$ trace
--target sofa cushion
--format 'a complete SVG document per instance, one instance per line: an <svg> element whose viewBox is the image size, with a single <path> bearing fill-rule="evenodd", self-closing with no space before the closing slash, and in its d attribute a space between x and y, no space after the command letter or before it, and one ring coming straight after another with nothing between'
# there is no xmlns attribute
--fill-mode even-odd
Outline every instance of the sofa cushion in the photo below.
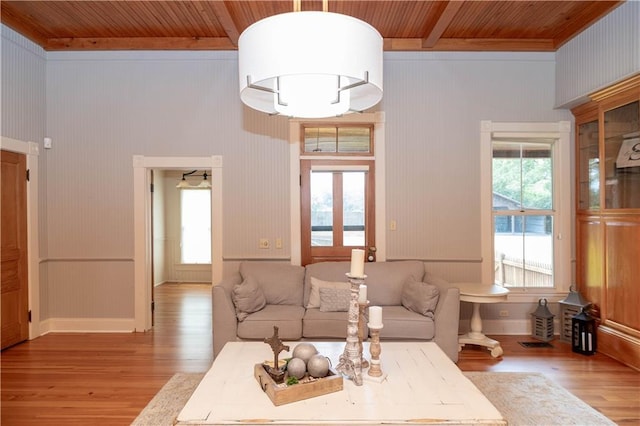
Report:
<svg viewBox="0 0 640 426"><path fill-rule="evenodd" d="M242 321L250 314L261 310L266 304L266 300L261 288L254 277L248 276L244 281L234 286L231 297L233 301L238 321Z"/></svg>
<svg viewBox="0 0 640 426"><path fill-rule="evenodd" d="M259 284L265 296L267 304L276 305L296 305L302 307L303 303L303 283L305 270L304 267L281 263L257 262L246 261L241 263L239 271L243 279L249 276L253 276Z"/></svg>
<svg viewBox="0 0 640 426"><path fill-rule="evenodd" d="M439 297L439 290L437 286L430 284L413 280L408 280L404 286L402 296L402 305L406 308L412 311L428 317L434 318L434 314Z"/></svg>
<svg viewBox="0 0 640 426"><path fill-rule="evenodd" d="M320 308L320 288L345 289L350 289L350 284L347 282L331 281L327 281L321 280L315 277L310 277L311 287L306 308Z"/></svg>
<svg viewBox="0 0 640 426"><path fill-rule="evenodd" d="M349 309L349 304L351 297L351 293L350 289L340 288L319 288L320 296L320 312L347 312Z"/></svg>
<svg viewBox="0 0 640 426"><path fill-rule="evenodd" d="M337 338L342 339L346 338L347 332L348 312L320 312L319 308L311 308L306 310L303 320L303 336L310 339L331 338L329 339Z"/></svg>
<svg viewBox="0 0 640 426"><path fill-rule="evenodd" d="M382 316L383 327L380 332L380 339L391 339L395 340L402 339L412 339L429 340L434 338L435 334L435 324L433 319L411 311L401 306L384 306Z"/></svg>
<svg viewBox="0 0 640 426"><path fill-rule="evenodd" d="M367 277L364 282L367 286L367 295L371 305L401 305L403 286L407 279L412 278L421 282L424 275L424 264L420 261L397 261L395 262L379 262L365 263L365 273ZM304 297L307 302L309 300L312 276L323 281L348 282L346 275L350 270L350 262L346 261L339 262L323 262L306 265Z"/></svg>
<svg viewBox="0 0 640 426"><path fill-rule="evenodd" d="M238 337L244 339L263 339L273 335L273 326L279 327L279 337L284 340L299 340L302 336L302 321L305 311L302 306L284 305L271 305L267 304L262 310L248 315L244 321L238 323L237 332Z"/></svg>

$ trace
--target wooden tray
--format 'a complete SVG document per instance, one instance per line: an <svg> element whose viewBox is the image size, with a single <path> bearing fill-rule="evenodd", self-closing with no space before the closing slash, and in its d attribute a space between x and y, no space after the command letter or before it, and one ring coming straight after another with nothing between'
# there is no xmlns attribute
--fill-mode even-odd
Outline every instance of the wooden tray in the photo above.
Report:
<svg viewBox="0 0 640 426"><path fill-rule="evenodd" d="M334 370L330 368L326 377L307 382L302 379L300 383L288 386L286 384L276 384L265 369L262 364L255 364L254 369L254 375L262 389L269 397L273 404L277 406L297 401L311 398L338 391L343 390L343 377ZM285 383L287 378L285 375Z"/></svg>

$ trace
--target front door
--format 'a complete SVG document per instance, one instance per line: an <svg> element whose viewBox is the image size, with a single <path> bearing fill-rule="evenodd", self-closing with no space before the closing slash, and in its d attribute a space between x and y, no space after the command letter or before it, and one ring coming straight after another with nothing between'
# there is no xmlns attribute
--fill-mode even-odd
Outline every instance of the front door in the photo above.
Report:
<svg viewBox="0 0 640 426"><path fill-rule="evenodd" d="M1 241L1 348L3 349L28 339L28 272L27 249L26 168L26 158L25 154L1 151L1 202L0 209L1 223L0 227Z"/></svg>
<svg viewBox="0 0 640 426"><path fill-rule="evenodd" d="M301 160L301 237L302 265L316 262L349 260L353 248L365 249L367 261L375 261L375 205L374 194L375 164L373 160Z"/></svg>

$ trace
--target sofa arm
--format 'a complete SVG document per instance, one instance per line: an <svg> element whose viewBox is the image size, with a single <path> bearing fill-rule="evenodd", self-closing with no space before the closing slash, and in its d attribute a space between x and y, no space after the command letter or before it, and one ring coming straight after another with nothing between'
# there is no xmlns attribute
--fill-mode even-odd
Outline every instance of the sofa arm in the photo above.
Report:
<svg viewBox="0 0 640 426"><path fill-rule="evenodd" d="M227 278L212 287L212 323L213 345L213 357L215 358L227 342L236 340L237 332L237 319L234 305L232 299L232 291L235 285L241 283L241 277L239 273Z"/></svg>
<svg viewBox="0 0 640 426"><path fill-rule="evenodd" d="M435 341L438 345L454 362L458 361L459 344L458 343L459 317L460 306L459 299L459 289L451 287L440 293L440 297L435 314Z"/></svg>
<svg viewBox="0 0 640 426"><path fill-rule="evenodd" d="M435 330L435 341L438 345L454 362L458 361L459 344L458 343L459 319L460 308L459 289L442 279L434 276L426 271L424 281L438 286L440 293L438 303L434 314Z"/></svg>

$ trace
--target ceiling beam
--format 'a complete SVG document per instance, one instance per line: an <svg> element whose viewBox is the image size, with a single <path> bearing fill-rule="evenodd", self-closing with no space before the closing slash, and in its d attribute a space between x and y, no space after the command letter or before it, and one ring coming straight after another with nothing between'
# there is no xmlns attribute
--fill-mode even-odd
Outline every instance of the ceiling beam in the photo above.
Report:
<svg viewBox="0 0 640 426"><path fill-rule="evenodd" d="M438 18L436 23L429 34L422 40L422 47L429 49L434 47L461 7L464 3L464 1L453 0L448 2L442 14Z"/></svg>
<svg viewBox="0 0 640 426"><path fill-rule="evenodd" d="M227 7L224 2L213 1L209 3L214 11L217 18L227 34L232 45L237 47L240 33Z"/></svg>
<svg viewBox="0 0 640 426"><path fill-rule="evenodd" d="M383 41L385 51L545 51L550 52L556 50L553 39L474 39L452 38L441 38L432 48L424 48L422 39L412 38L388 38Z"/></svg>
<svg viewBox="0 0 640 426"><path fill-rule="evenodd" d="M53 38L47 39L43 47L46 51L75 50L185 50L236 50L238 46L232 45L228 37L116 37L114 38Z"/></svg>

